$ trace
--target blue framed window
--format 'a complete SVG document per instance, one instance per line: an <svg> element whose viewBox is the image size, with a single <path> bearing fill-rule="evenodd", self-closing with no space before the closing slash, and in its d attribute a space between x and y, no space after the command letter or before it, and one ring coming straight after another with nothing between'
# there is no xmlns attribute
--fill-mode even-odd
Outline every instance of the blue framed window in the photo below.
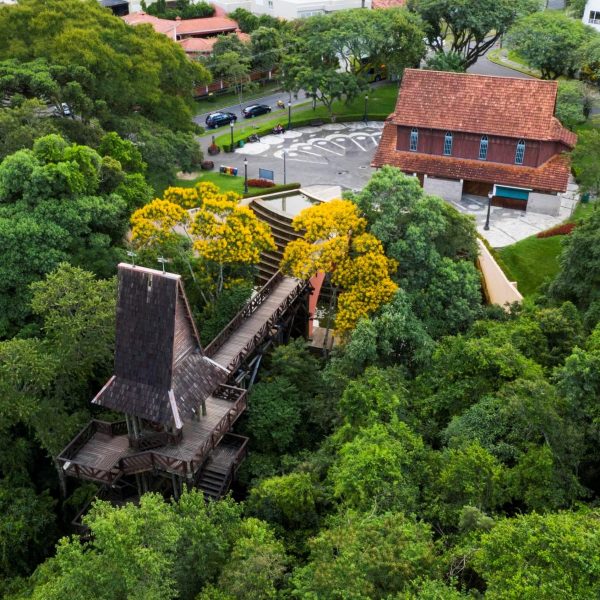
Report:
<svg viewBox="0 0 600 600"><path fill-rule="evenodd" d="M522 139L520 139L517 144L515 158L515 164L517 164L522 165L524 161L525 145L525 141Z"/></svg>
<svg viewBox="0 0 600 600"><path fill-rule="evenodd" d="M416 152L418 147L418 130L417 128L413 128L411 129L410 138L410 143L409 147L410 151Z"/></svg>
<svg viewBox="0 0 600 600"><path fill-rule="evenodd" d="M452 148L453 136L451 132L446 132L444 140L444 147L443 154L449 157L452 153Z"/></svg>
<svg viewBox="0 0 600 600"><path fill-rule="evenodd" d="M485 160L487 159L488 147L488 137L489 136L486 135L482 136L480 142L479 155L479 159L481 160Z"/></svg>

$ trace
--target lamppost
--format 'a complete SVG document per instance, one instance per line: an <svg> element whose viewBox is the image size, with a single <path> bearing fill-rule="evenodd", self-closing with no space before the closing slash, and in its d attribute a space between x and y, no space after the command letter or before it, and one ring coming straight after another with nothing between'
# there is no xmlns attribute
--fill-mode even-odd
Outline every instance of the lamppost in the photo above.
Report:
<svg viewBox="0 0 600 600"><path fill-rule="evenodd" d="M365 95L365 99L364 118L364 122L367 123L368 117L368 95Z"/></svg>
<svg viewBox="0 0 600 600"><path fill-rule="evenodd" d="M248 176L247 169L248 163L247 158L244 158L244 193L248 193Z"/></svg>
<svg viewBox="0 0 600 600"><path fill-rule="evenodd" d="M291 101L288 101L288 128L287 126L288 132L291 128Z"/></svg>
<svg viewBox="0 0 600 600"><path fill-rule="evenodd" d="M286 154L287 154L286 150L283 150L283 176L284 182L283 180L284 186L286 183Z"/></svg>
<svg viewBox="0 0 600 600"><path fill-rule="evenodd" d="M490 229L490 219L491 203L493 195L493 192L489 192L488 195L488 201L487 212L486 221L484 226L484 230L486 230L486 231Z"/></svg>
<svg viewBox="0 0 600 600"><path fill-rule="evenodd" d="M234 121L233 118L230 122L231 143L231 149L233 152L234 140Z"/></svg>

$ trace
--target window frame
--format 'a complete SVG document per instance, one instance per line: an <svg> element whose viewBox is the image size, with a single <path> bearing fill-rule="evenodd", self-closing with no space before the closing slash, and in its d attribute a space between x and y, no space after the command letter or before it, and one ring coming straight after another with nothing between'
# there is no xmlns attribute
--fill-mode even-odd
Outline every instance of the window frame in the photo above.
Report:
<svg viewBox="0 0 600 600"><path fill-rule="evenodd" d="M524 139L519 139L517 143L515 154L515 161L514 161L516 165L524 165L524 159L526 148L526 143Z"/></svg>
<svg viewBox="0 0 600 600"><path fill-rule="evenodd" d="M444 138L443 153L444 156L452 156L453 139L453 135L452 132L447 131L445 134Z"/></svg>
<svg viewBox="0 0 600 600"><path fill-rule="evenodd" d="M487 156L489 147L489 139L487 135L482 135L480 139L480 143L479 150L478 159L483 161L487 160Z"/></svg>
<svg viewBox="0 0 600 600"><path fill-rule="evenodd" d="M413 152L417 152L418 150L418 143L419 133L418 128L413 127L410 132L409 137L409 151Z"/></svg>

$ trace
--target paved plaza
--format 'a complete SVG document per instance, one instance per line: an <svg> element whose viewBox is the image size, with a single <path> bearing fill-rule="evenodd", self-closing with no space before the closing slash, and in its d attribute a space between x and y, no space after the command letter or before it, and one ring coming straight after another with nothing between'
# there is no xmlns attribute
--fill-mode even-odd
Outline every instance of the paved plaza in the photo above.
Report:
<svg viewBox="0 0 600 600"><path fill-rule="evenodd" d="M221 154L215 157L215 164L237 167L240 174L244 174L244 159L248 159L248 178L259 177L259 168L274 170L275 182L279 184L284 182L284 153L285 151L286 182L300 182L304 188L311 186L319 186L323 189L332 188L343 190L360 190L366 185L374 172L370 165L381 136L383 122L355 122L340 124L336 123L313 127L303 127L277 135L268 135L261 137L259 142L249 143L230 154ZM465 195L460 202L451 203L458 211L475 216L478 231L486 238L493 247L503 247L559 224L569 217L575 207L578 187L571 181L568 191L562 197L560 214L555 217L547 215L492 206L489 231L484 230L487 208L487 198Z"/></svg>
<svg viewBox="0 0 600 600"><path fill-rule="evenodd" d="M327 124L317 127L302 127L277 135L268 135L261 137L259 142L248 143L233 154L218 156L220 160L242 169L238 172L243 173L243 159L248 158L249 177L258 177L258 167L274 170L276 183L282 183L284 178L284 151L286 155L286 182L299 182L305 185L338 185L345 189L360 190L365 186L374 171L370 165L379 141L383 126L382 122L355 123Z"/></svg>

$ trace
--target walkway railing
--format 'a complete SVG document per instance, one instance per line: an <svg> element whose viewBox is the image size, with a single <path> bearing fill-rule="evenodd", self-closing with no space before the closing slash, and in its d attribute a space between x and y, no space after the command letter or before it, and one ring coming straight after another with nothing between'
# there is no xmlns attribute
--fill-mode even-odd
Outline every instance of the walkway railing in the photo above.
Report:
<svg viewBox="0 0 600 600"><path fill-rule="evenodd" d="M250 317L270 295L275 287L283 278L282 272L278 271L251 299L233 318L224 328L208 345L204 350L206 356L211 357L221 348L234 332L238 329L242 322Z"/></svg>

